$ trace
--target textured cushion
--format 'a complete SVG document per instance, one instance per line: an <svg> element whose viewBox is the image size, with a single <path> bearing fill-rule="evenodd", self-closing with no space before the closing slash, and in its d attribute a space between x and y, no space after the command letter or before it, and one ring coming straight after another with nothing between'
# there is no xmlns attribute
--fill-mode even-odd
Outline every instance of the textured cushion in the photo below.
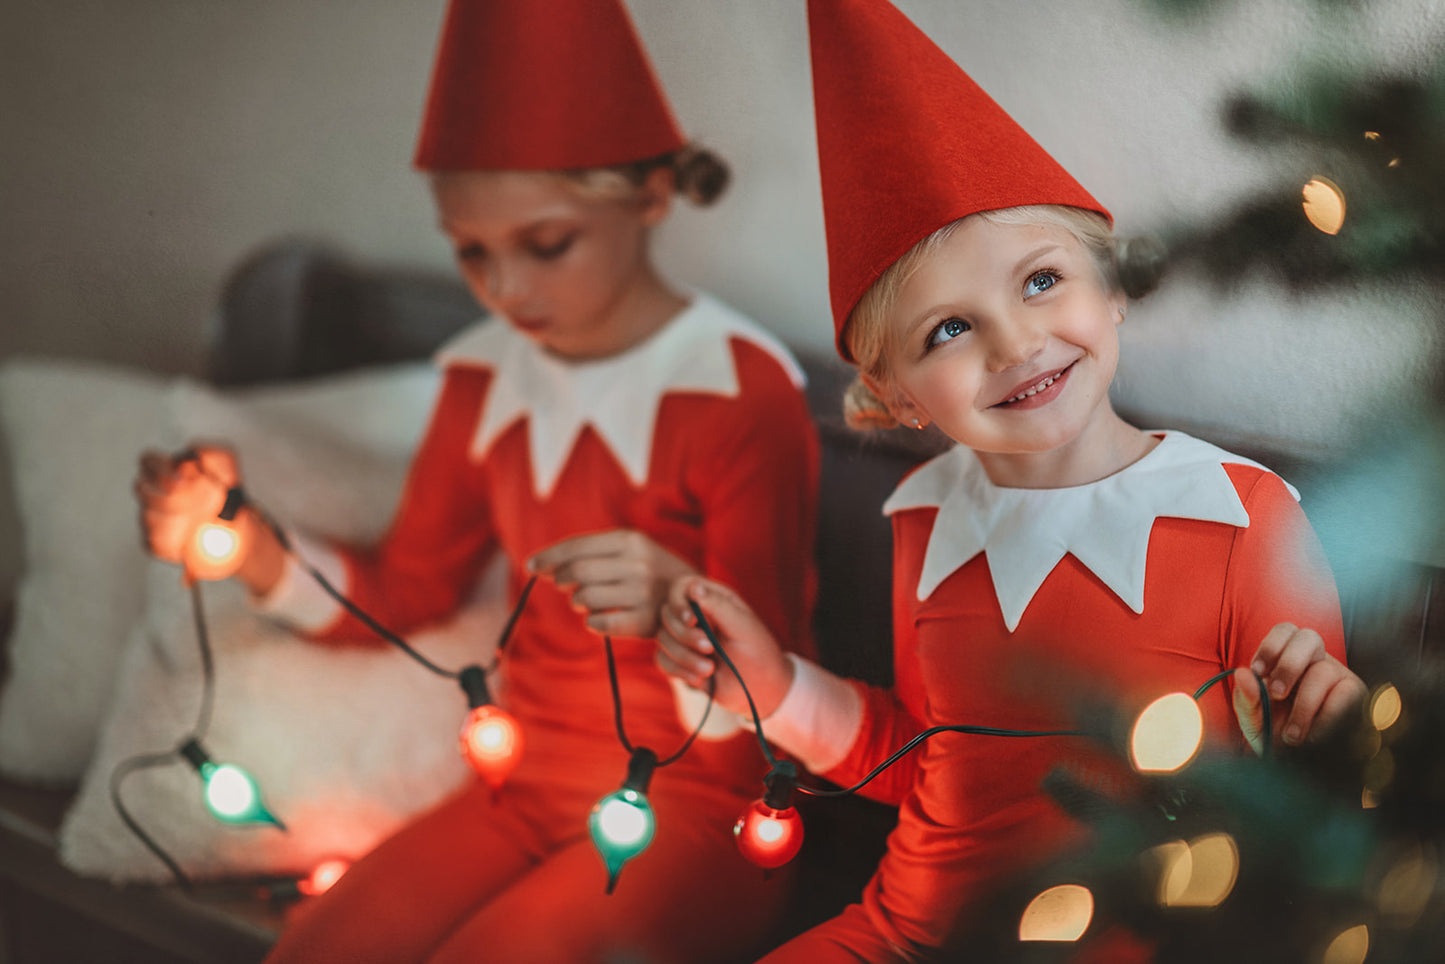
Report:
<svg viewBox="0 0 1445 964"><path fill-rule="evenodd" d="M324 858L360 856L404 820L457 786L468 772L457 750L457 731L467 708L459 685L426 671L391 646L311 644L251 611L242 588L229 582L203 586L215 664L214 711L202 742L215 761L241 765L257 779L268 808L288 825L285 833L266 825L223 825L203 807L200 776L181 759L127 776L121 790L126 807L143 827L191 877L307 872ZM123 881L168 880L166 868L123 826L110 798L110 774L129 755L169 751L194 732L202 694L202 673L188 593L177 583L175 568L151 562L147 611L127 642L112 705L93 760L60 833L60 859L76 872ZM442 666L457 667L484 659L506 616L496 578L478 601L445 626L410 635L411 643Z"/></svg>
<svg viewBox="0 0 1445 964"><path fill-rule="evenodd" d="M438 382L432 366L416 363L276 387L221 393L192 382L91 365L26 361L0 369L0 404L26 546L8 682L0 700L0 770L22 779L62 782L85 778L61 833L62 858L77 871L120 879L164 879L166 870L121 825L109 798L109 776L123 756L174 749L195 727L202 680L190 604L176 568L147 561L140 548L130 484L141 448L175 448L191 438L227 443L237 450L248 491L279 520L309 532L353 542L373 541L388 523ZM128 777L123 794L135 817L190 871L198 875L302 870L323 854L359 854L408 815L436 800L465 775L455 745L465 701L456 683L436 678L390 648L315 646L252 613L240 587L225 582L204 587L216 663L215 713L204 741L216 759L244 764L260 778L269 803L292 831L222 826L203 811L196 774L181 763ZM447 666L478 660L501 624L501 585L495 572L473 608L415 640Z"/></svg>
<svg viewBox="0 0 1445 964"><path fill-rule="evenodd" d="M116 664L129 628L142 613L144 560L130 485L138 452L146 446L175 447L183 440L170 415L170 382L121 370L72 363L12 362L0 369L0 424L6 441L23 541L22 574L17 590L15 620L9 642L10 674L0 700L0 770L9 776L43 783L77 780L91 755L99 721L108 706Z"/></svg>

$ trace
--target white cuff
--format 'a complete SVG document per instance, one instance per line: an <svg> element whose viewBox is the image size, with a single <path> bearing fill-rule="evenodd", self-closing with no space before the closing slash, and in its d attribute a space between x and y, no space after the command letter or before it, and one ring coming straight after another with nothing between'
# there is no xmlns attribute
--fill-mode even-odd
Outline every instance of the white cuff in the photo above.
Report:
<svg viewBox="0 0 1445 964"><path fill-rule="evenodd" d="M684 727L689 733L696 728L704 712L708 712L706 723L698 734L698 738L705 741L718 741L729 738L742 729L740 717L715 703L708 711L708 694L694 689L675 677L669 679L673 689L678 716Z"/></svg>
<svg viewBox="0 0 1445 964"><path fill-rule="evenodd" d="M347 568L341 555L321 542L293 532L287 532L292 551L286 554L283 572L274 587L264 595L251 598L256 611L284 622L303 632L314 634L322 632L336 622L343 612L341 605L325 591L297 560L298 556L324 576L338 592L344 595L348 592Z"/></svg>
<svg viewBox="0 0 1445 964"><path fill-rule="evenodd" d="M861 730L864 706L861 696L851 684L814 663L788 652L787 657L794 665L794 679L783 700L764 721L764 734L768 742L782 749L815 774L826 773L844 760ZM752 729L751 720L743 719L743 726Z"/></svg>

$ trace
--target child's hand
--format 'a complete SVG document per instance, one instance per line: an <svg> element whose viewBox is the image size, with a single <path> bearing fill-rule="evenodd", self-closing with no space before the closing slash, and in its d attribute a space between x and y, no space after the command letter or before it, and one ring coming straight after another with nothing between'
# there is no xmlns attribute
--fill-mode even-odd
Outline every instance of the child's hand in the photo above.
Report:
<svg viewBox="0 0 1445 964"><path fill-rule="evenodd" d="M139 521L144 546L155 558L184 565L187 543L202 523L217 516L224 504L228 488L240 483L238 463L233 453L226 449L212 446L197 446L191 450L196 458L183 458L153 450L142 452L133 488L139 507Z"/></svg>
<svg viewBox="0 0 1445 964"><path fill-rule="evenodd" d="M701 690L706 688L708 676L716 675L715 701L721 706L743 717L750 715L746 697L733 674L713 653L713 647L699 626L688 600L696 601L720 642L746 682L761 717L768 717L782 701L792 684L794 667L764 624L730 588L694 575L675 581L662 612L662 630L658 638L657 662L664 671Z"/></svg>
<svg viewBox="0 0 1445 964"><path fill-rule="evenodd" d="M1363 699L1367 689L1361 679L1327 652L1319 633L1282 622L1269 632L1252 658L1250 670L1240 669L1234 675L1234 708L1246 737L1257 751L1261 749L1262 713L1259 689L1254 676L1263 678L1269 690L1276 728L1285 743L1293 745L1324 735ZM1289 715L1279 723L1287 709Z"/></svg>
<svg viewBox="0 0 1445 964"><path fill-rule="evenodd" d="M599 633L623 636L652 637L659 631L658 612L674 579L692 572L692 567L642 533L629 530L614 530L571 538L555 544L536 554L528 563L529 570L563 587L575 587L571 598L575 607L588 613L588 626Z"/></svg>

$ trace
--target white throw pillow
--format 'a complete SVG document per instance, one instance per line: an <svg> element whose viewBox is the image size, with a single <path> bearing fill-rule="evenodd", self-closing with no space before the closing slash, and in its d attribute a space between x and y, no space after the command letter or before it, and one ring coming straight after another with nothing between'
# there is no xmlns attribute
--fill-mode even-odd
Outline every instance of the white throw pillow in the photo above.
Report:
<svg viewBox="0 0 1445 964"><path fill-rule="evenodd" d="M360 856L408 817L456 787L469 773L458 752L458 729L467 709L459 684L432 674L389 645L325 645L304 641L250 610L242 588L230 582L206 585L203 590L215 659L214 710L203 744L215 761L243 765L258 781L268 808L288 825L285 833L268 825L223 825L203 807L199 774L179 758L163 767L138 771L125 779L121 794L130 813L191 877L307 873L324 858ZM203 681L188 593L178 583L175 568L154 563L146 616L129 641L113 704L94 759L60 833L60 859L77 872L122 881L166 881L171 875L123 825L110 799L110 774L129 755L170 751L195 730ZM447 625L409 635L410 642L438 664L452 668L485 660L507 614L501 598L504 579L493 578L475 603Z"/></svg>
<svg viewBox="0 0 1445 964"><path fill-rule="evenodd" d="M374 539L390 521L410 456L430 411L439 377L427 362L399 365L279 386L220 393L186 379L167 379L118 368L72 362L13 361L0 368L0 412L24 544L13 631L9 640L10 673L0 697L0 773L23 780L63 783L79 779L92 755L100 721L107 711L123 646L145 603L145 565L130 487L138 454L145 448L173 449L195 437L229 442L238 450L248 490L282 520L321 535L353 541Z"/></svg>
<svg viewBox="0 0 1445 964"><path fill-rule="evenodd" d="M170 415L170 380L125 370L71 362L13 361L0 368L0 415L22 537L22 573L17 587L15 621L8 641L10 672L0 699L0 772L24 780L60 783L78 779L91 755L100 719L108 708L117 664L128 629L142 614L145 563L130 486L138 453L145 447L175 448L184 440Z"/></svg>

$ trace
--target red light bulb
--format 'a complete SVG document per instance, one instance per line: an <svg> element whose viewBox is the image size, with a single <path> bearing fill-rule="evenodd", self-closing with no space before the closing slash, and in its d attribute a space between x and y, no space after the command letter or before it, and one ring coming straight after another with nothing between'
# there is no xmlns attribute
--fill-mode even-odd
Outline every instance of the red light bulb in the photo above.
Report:
<svg viewBox="0 0 1445 964"><path fill-rule="evenodd" d="M743 813L733 828L738 847L745 858L760 867L771 869L785 864L797 854L803 842L804 830L802 820L794 807L779 809L772 808L763 800L756 800Z"/></svg>
<svg viewBox="0 0 1445 964"><path fill-rule="evenodd" d="M524 743L522 731L514 716L492 704L474 707L469 713L461 729L460 736L461 752L470 765L495 789L499 788L519 763Z"/></svg>
<svg viewBox="0 0 1445 964"><path fill-rule="evenodd" d="M308 877L297 882L297 890L302 894L308 896L316 896L330 889L350 868L350 862L344 859L337 858L323 861L315 867Z"/></svg>

